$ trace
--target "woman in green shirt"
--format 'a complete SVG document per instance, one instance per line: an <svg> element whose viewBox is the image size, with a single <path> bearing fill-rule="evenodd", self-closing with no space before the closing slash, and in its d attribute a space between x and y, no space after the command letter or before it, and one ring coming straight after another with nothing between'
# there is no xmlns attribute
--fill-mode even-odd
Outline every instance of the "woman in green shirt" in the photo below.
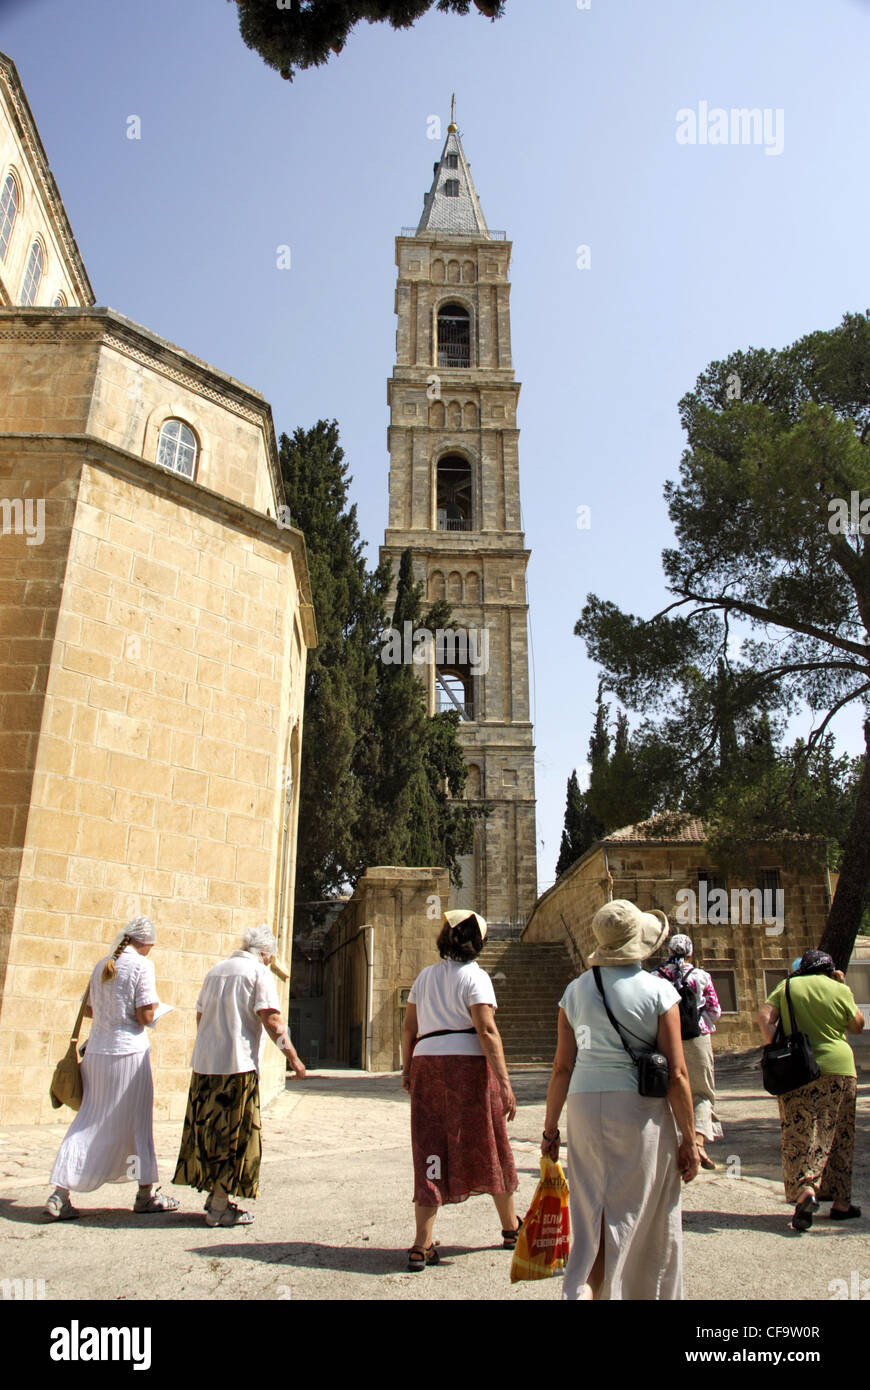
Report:
<svg viewBox="0 0 870 1390"><path fill-rule="evenodd" d="M784 980L774 989L757 1017L766 1043L772 1042L780 1016L788 1034L795 1028L809 1035L821 1075L814 1081L778 1098L782 1131L782 1164L787 1201L796 1203L791 1225L796 1231L808 1230L821 1200L831 1200L831 1220L860 1218L861 1210L850 1203L857 1081L854 1055L844 1032L861 1033L865 1021L843 976L827 953L808 949L801 958L798 970L789 978L789 991L796 1021L790 1019Z"/></svg>

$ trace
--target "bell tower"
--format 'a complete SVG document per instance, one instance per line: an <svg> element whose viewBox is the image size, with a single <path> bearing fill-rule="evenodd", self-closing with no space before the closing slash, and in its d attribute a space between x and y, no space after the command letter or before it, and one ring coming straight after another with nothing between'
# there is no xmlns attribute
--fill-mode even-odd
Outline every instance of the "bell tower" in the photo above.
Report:
<svg viewBox="0 0 870 1390"><path fill-rule="evenodd" d="M520 386L513 374L509 312L511 242L487 226L455 122L452 118L419 223L396 238L396 363L388 385L390 477L388 525L381 554L392 559L395 575L402 551L412 548L415 578L423 582L428 602L445 597L453 610L452 624L428 671L430 711L457 708L461 715L460 736L469 768L466 797L490 804L493 813L478 826L474 854L463 862L463 887L451 891L451 904L473 907L492 924L523 922L537 897L533 734L529 706L528 634L525 571L529 556L521 527L516 413Z"/></svg>

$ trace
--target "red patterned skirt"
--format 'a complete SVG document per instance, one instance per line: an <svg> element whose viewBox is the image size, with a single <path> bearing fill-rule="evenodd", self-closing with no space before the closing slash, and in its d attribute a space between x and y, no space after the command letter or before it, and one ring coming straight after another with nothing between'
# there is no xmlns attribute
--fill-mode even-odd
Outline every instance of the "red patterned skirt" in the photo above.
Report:
<svg viewBox="0 0 870 1390"><path fill-rule="evenodd" d="M484 1056L413 1056L411 1067L411 1131L415 1181L413 1202L429 1207L462 1202L472 1195L514 1193L518 1188L518 1178L508 1138L503 1107L496 1078Z"/></svg>

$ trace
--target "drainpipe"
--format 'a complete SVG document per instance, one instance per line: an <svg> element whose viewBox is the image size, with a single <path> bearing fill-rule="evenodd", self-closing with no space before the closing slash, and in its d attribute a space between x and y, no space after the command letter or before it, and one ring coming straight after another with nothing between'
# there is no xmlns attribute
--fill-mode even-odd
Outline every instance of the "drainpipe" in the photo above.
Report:
<svg viewBox="0 0 870 1390"><path fill-rule="evenodd" d="M366 982L366 1024L365 1047L365 1070L372 1071L373 1019L373 1002L374 962L373 958L374 944L374 930L371 925L365 928L366 938L367 977Z"/></svg>

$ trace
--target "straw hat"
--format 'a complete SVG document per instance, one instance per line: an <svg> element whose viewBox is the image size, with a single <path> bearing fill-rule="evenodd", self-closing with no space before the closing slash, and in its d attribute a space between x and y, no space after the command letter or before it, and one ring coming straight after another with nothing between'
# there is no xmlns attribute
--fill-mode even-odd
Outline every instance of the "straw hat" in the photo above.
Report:
<svg viewBox="0 0 870 1390"><path fill-rule="evenodd" d="M601 907L592 920L592 930L599 944L588 958L589 965L610 966L625 965L643 961L655 952L669 934L669 923L664 913L656 909L646 913L629 901L617 899Z"/></svg>

